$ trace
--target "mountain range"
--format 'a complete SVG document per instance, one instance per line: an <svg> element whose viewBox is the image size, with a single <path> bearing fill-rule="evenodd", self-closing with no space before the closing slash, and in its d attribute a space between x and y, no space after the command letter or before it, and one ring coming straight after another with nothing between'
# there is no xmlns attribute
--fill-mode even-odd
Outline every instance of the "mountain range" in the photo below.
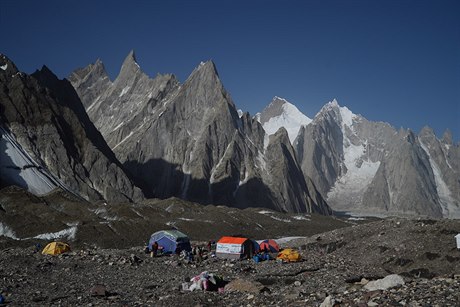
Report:
<svg viewBox="0 0 460 307"><path fill-rule="evenodd" d="M161 198L176 197L204 204L224 205L237 208L260 207L287 212L315 212L328 215L342 210L356 214L418 216L460 218L460 149L448 131L439 141L429 127L425 128L417 135L409 130L396 130L387 123L372 122L333 101L328 103L311 119L286 100L277 97L261 112L254 116L238 110L222 83L214 63L210 61L200 63L182 84L171 74L149 77L141 69L132 50L126 58L116 79L111 82L101 60L76 70L67 79L59 80L46 66L30 75L19 72L16 67L6 56L0 55L0 93L1 121L0 166L2 171L1 186L18 185L36 194L45 194L58 187L86 201L136 202L146 198Z"/></svg>

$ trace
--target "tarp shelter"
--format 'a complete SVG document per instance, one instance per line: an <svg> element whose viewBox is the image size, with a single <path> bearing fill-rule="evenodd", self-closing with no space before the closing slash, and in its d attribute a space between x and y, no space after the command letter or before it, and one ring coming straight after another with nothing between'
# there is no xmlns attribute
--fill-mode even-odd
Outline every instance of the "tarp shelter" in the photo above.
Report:
<svg viewBox="0 0 460 307"><path fill-rule="evenodd" d="M149 249L151 250L155 240L158 244L160 249L162 249L164 253L174 253L177 247L181 250L192 251L190 241L187 235L177 230L163 230L155 232L151 236L149 242Z"/></svg>
<svg viewBox="0 0 460 307"><path fill-rule="evenodd" d="M456 240L457 248L458 249L460 250L460 233L455 236Z"/></svg>
<svg viewBox="0 0 460 307"><path fill-rule="evenodd" d="M71 250L69 245L65 243L61 242L52 242L48 244L47 244L44 249L43 248L42 254L55 255L61 254L63 253Z"/></svg>
<svg viewBox="0 0 460 307"><path fill-rule="evenodd" d="M271 253L275 253L279 252L280 249L278 244L274 240L270 239L260 242L259 246L261 251L266 251Z"/></svg>
<svg viewBox="0 0 460 307"><path fill-rule="evenodd" d="M298 251L297 251L293 249L284 249L278 253L277 260L280 260L288 262L296 262L301 260L301 256Z"/></svg>
<svg viewBox="0 0 460 307"><path fill-rule="evenodd" d="M255 252L256 248L253 241L247 238L241 237L232 237L224 236L217 242L216 251L216 256L220 258L233 259L240 259L245 258L251 259Z"/></svg>

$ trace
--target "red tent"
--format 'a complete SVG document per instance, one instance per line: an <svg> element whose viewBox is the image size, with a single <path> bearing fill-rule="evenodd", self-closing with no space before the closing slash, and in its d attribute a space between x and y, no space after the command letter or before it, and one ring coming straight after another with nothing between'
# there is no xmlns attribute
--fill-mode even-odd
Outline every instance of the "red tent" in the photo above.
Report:
<svg viewBox="0 0 460 307"><path fill-rule="evenodd" d="M265 250L272 253L279 252L280 248L278 244L274 240L270 239L262 241L259 245L260 247L260 251L264 251Z"/></svg>

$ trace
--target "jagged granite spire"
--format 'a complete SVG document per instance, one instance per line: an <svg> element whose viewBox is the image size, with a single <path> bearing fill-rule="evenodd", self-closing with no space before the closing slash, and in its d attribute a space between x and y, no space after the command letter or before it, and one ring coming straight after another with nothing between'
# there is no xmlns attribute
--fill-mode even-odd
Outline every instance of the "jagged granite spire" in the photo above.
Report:
<svg viewBox="0 0 460 307"><path fill-rule="evenodd" d="M215 64L211 61L203 62L198 65L183 84L179 85L172 75L158 76L154 79L150 79L138 70L134 57L131 53L126 59L119 75L111 88L103 95L104 99L93 103L100 111L95 112L95 108L88 109L90 116L96 120L96 124L118 157L142 185L148 196L162 198L174 196L206 204L222 204L241 208L252 207L264 207L283 211L310 212L313 207L305 192L281 194L289 188L285 185L276 182L288 178L287 182L299 185L294 173L268 180L269 175L264 142L265 134L260 124L248 115L238 116L234 103L221 82ZM285 167L299 168L290 151L275 150L281 138L274 141L272 153L278 155L288 155L287 159L288 163L281 163L276 167L281 173Z"/></svg>

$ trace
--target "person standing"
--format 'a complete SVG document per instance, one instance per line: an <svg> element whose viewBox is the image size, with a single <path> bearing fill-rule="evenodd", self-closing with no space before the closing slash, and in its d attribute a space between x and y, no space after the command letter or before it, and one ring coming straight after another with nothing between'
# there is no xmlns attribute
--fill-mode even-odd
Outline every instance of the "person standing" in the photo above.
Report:
<svg viewBox="0 0 460 307"><path fill-rule="evenodd" d="M152 245L151 252L151 257L155 257L157 256L158 248L158 244L156 240Z"/></svg>

